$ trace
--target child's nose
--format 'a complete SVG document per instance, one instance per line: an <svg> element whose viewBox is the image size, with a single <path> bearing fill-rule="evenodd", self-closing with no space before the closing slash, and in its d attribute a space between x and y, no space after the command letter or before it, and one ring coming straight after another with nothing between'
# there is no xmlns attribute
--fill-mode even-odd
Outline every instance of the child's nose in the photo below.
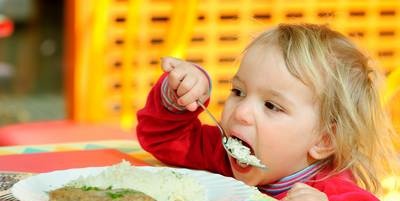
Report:
<svg viewBox="0 0 400 201"><path fill-rule="evenodd" d="M236 107L234 113L235 119L241 123L246 125L250 125L254 123L254 118L253 114L254 108L254 104L249 101L245 100L242 100Z"/></svg>

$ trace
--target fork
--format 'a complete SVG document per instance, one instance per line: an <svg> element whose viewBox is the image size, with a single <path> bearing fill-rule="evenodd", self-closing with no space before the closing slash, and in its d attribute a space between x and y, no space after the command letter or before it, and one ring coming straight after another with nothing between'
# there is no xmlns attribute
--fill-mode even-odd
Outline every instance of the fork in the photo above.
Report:
<svg viewBox="0 0 400 201"><path fill-rule="evenodd" d="M225 148L226 150L225 144L227 143L228 139L228 137L225 132L221 125L219 123L210 111L198 100L197 103L205 112L206 110L206 112L216 124L218 128L220 131L222 137L222 141ZM227 150L229 154L231 152Z"/></svg>
<svg viewBox="0 0 400 201"><path fill-rule="evenodd" d="M18 199L14 197L11 193L5 193L7 194L0 195L0 201L19 201Z"/></svg>
<svg viewBox="0 0 400 201"><path fill-rule="evenodd" d="M212 113L205 107L201 101L197 100L196 102L209 116L215 123L218 128L220 131L222 138L222 142L223 146L226 151L230 156L239 160L240 162L240 160L237 156L232 153L231 149L227 148L228 138L231 138L226 135L226 133L220 124L216 119ZM251 165L262 169L266 169L266 167L264 164L260 163L252 163L248 165Z"/></svg>

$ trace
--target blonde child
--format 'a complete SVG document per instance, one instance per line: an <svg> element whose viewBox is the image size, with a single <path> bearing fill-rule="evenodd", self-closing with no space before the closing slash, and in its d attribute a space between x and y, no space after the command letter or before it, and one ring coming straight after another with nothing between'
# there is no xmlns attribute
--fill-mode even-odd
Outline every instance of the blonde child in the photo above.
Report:
<svg viewBox="0 0 400 201"><path fill-rule="evenodd" d="M257 186L261 192L282 200L312 201L317 200L343 201L354 200L361 201L378 200L373 194L380 189L379 179L395 159L391 138L394 133L380 104L377 83L378 73L370 65L368 59L343 35L324 26L308 24L281 24L257 37L245 50L238 70L232 80L231 94L226 101L222 115L221 123L228 136L241 140L269 168L265 170L241 163L227 154L223 148L219 131L215 126L202 125L198 118L201 108L196 104L197 99L208 104L211 84L207 73L197 65L173 58L163 58L162 67L165 73L151 91L145 107L138 112L137 136L142 146L160 160L171 165L197 169L202 169L233 177L250 185Z"/></svg>

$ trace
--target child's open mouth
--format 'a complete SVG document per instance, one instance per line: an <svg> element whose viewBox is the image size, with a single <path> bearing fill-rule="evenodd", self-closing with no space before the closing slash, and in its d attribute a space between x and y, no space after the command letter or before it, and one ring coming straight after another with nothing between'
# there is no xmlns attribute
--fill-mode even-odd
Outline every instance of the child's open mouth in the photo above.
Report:
<svg viewBox="0 0 400 201"><path fill-rule="evenodd" d="M254 155L254 151L252 147L245 141L235 136L231 136L234 140L238 141L243 146L249 149L249 153L250 155Z"/></svg>
<svg viewBox="0 0 400 201"><path fill-rule="evenodd" d="M245 141L244 141L239 138L235 136L232 136L233 138L241 142L243 145L244 146L248 147L250 150L250 154L253 155L254 155L254 151L250 145L251 144L249 144Z"/></svg>
<svg viewBox="0 0 400 201"><path fill-rule="evenodd" d="M240 142L244 145L242 146L248 147L250 151L250 155L254 155L254 151L250 145L246 142L240 139L235 137L235 139L240 140ZM249 164L241 162L236 159L237 164L242 167L244 168L245 167L249 166Z"/></svg>
<svg viewBox="0 0 400 201"><path fill-rule="evenodd" d="M236 171L244 173L250 171L250 170L252 166L251 166L247 163L236 158L232 158L233 161L234 159L233 166L236 170ZM254 151L248 143L235 136L231 136L232 138L233 139L241 144L241 146L248 148L250 154L254 154Z"/></svg>
<svg viewBox="0 0 400 201"><path fill-rule="evenodd" d="M261 162L256 158L254 154L254 150L252 148L248 143L241 139L235 136L231 136L228 140L227 145L228 148L232 154L235 161L235 165L239 166L234 168L238 169L242 170L240 171L247 169L247 167L252 167L249 165L253 165Z"/></svg>

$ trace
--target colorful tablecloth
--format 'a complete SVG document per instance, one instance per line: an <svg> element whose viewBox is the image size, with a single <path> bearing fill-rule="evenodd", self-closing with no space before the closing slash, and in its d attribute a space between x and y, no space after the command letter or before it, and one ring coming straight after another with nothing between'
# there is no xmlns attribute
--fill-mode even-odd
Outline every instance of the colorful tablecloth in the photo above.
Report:
<svg viewBox="0 0 400 201"><path fill-rule="evenodd" d="M145 162L150 165L155 166L164 166L161 162L156 159L150 154L141 148L137 141L125 140L117 140L113 141L104 141L86 142L74 143L56 144L52 144L29 146L16 146L0 147L0 157L6 155L43 153L50 152L62 152L69 151L90 150L115 149L119 151L127 154L135 158ZM0 172L0 201L8 199L3 198L10 194L9 188L12 184L22 179L32 175L31 173L21 172ZM257 192L247 201L273 201L274 199Z"/></svg>
<svg viewBox="0 0 400 201"><path fill-rule="evenodd" d="M41 153L52 152L72 151L83 150L113 149L115 149L122 152L144 161L153 166L163 166L163 164L156 159L150 154L142 149L137 141L129 140L111 140L107 141L96 141L73 143L51 144L38 145L30 146L10 146L0 147L0 155L21 154Z"/></svg>

